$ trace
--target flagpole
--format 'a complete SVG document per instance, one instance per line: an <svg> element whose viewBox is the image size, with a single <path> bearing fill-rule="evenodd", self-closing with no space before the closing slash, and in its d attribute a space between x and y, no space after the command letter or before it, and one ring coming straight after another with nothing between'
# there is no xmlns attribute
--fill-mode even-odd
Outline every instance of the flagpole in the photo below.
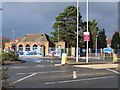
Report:
<svg viewBox="0 0 120 90"><path fill-rule="evenodd" d="M77 0L77 42L76 55L76 62L78 62L78 29L79 25L78 27L79 23L79 0Z"/></svg>
<svg viewBox="0 0 120 90"><path fill-rule="evenodd" d="M86 12L87 14L87 33L88 31L88 0L87 0L86 4L87 8ZM88 63L88 42L87 40L87 44L86 57L86 63Z"/></svg>

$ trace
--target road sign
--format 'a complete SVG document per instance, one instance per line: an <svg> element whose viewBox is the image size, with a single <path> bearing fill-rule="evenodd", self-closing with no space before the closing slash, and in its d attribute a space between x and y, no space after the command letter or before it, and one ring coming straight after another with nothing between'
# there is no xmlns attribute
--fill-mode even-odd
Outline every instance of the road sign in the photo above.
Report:
<svg viewBox="0 0 120 90"><path fill-rule="evenodd" d="M90 41L90 33L88 32L84 32L84 41Z"/></svg>
<svg viewBox="0 0 120 90"><path fill-rule="evenodd" d="M104 48L103 51L105 53L112 53L112 48Z"/></svg>

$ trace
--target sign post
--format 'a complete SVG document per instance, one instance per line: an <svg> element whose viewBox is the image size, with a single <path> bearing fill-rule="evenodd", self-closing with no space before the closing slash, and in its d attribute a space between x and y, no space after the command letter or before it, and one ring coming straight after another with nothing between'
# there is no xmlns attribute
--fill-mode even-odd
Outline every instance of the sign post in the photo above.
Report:
<svg viewBox="0 0 120 90"><path fill-rule="evenodd" d="M84 41L87 42L87 48L86 52L87 50L86 55L86 63L88 63L88 41L90 41L90 33L88 32L84 32Z"/></svg>
<svg viewBox="0 0 120 90"><path fill-rule="evenodd" d="M88 32L84 32L84 41L90 41L90 33Z"/></svg>

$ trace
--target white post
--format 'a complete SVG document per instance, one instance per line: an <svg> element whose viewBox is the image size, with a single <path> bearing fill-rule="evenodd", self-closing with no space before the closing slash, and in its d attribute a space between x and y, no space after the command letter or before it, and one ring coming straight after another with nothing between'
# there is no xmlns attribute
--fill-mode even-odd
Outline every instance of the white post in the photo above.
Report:
<svg viewBox="0 0 120 90"><path fill-rule="evenodd" d="M79 13L79 8L78 10L79 6L79 0L77 0L77 42L76 55L76 62L78 62L78 29L79 25L78 27L79 23L79 17L78 19Z"/></svg>
<svg viewBox="0 0 120 90"><path fill-rule="evenodd" d="M87 1L86 5L87 7L87 13L86 11L87 15L87 33L88 31L88 0ZM88 42L87 40L87 44L86 57L86 63L88 63Z"/></svg>
<svg viewBox="0 0 120 90"><path fill-rule="evenodd" d="M58 26L58 44L59 42L59 24Z"/></svg>
<svg viewBox="0 0 120 90"><path fill-rule="evenodd" d="M97 34L96 37L96 52L95 56L97 57Z"/></svg>
<svg viewBox="0 0 120 90"><path fill-rule="evenodd" d="M73 72L73 79L76 79L77 78L77 74L75 70Z"/></svg>

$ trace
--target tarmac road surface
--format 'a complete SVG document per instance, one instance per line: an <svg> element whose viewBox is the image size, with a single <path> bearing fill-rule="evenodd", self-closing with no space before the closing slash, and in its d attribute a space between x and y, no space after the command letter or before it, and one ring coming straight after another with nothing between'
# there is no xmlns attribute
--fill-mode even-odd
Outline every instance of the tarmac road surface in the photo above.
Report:
<svg viewBox="0 0 120 90"><path fill-rule="evenodd" d="M118 88L118 73L115 73L115 69L99 69L90 68L80 67L74 67L71 65L65 66L61 66L57 67L54 65L60 63L60 60L48 60L37 58L25 58L26 63L19 64L5 65L4 66L4 67L8 67L8 71L7 72L10 78L8 80L9 84L15 86L15 88ZM35 60L38 61L40 62L35 62ZM75 76L77 78L72 78ZM73 71L75 71L74 75L73 72Z"/></svg>

